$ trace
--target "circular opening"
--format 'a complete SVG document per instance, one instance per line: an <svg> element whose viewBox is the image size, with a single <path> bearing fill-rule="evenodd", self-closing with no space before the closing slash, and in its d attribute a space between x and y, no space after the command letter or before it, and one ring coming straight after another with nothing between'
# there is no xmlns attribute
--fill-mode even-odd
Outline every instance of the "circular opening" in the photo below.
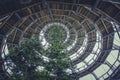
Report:
<svg viewBox="0 0 120 80"><path fill-rule="evenodd" d="M61 41L63 43L67 42L69 37L69 33L68 29L64 24L55 22L53 23L52 23L45 25L45 27L40 31L40 35L39 38L41 42L44 47L44 48L48 48L48 47L51 43L52 42L57 41Z"/></svg>

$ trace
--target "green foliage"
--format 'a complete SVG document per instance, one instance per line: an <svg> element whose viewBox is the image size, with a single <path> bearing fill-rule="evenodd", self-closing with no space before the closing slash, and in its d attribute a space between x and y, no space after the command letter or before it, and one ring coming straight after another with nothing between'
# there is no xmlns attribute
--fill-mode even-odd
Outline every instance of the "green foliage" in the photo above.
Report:
<svg viewBox="0 0 120 80"><path fill-rule="evenodd" d="M14 65L14 67L12 69L13 74L11 72L12 80L76 80L69 75L65 72L66 69L70 69L71 67L71 63L70 59L66 50L63 49L67 48L62 44L61 40L61 36L59 36L57 35L55 39L56 40L49 41L51 42L51 46L46 50L42 47L40 41L33 39L23 41L20 46L17 46L11 49L9 53L9 54L5 57L11 60ZM49 60L47 61L44 60L43 55L49 58ZM40 70L37 68L41 66L45 68L42 70ZM50 34L53 35L54 35L54 32ZM58 34L61 35L63 34Z"/></svg>
<svg viewBox="0 0 120 80"><path fill-rule="evenodd" d="M60 26L57 26L55 25L50 27L53 27L47 30L49 31L46 32L48 32L45 36L50 44L58 42L62 42L66 39L63 38L66 38L65 34L66 34L64 29Z"/></svg>

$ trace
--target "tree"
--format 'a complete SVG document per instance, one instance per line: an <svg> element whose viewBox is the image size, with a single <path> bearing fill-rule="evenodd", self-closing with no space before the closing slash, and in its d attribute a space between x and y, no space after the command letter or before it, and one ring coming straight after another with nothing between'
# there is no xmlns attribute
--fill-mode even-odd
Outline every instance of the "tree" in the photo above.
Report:
<svg viewBox="0 0 120 80"><path fill-rule="evenodd" d="M11 49L9 53L6 57L6 58L12 62L13 66L11 70L12 72L11 74L12 80L75 80L74 78L70 76L71 66L71 62L67 52L68 51L64 49L67 48L63 45L61 35L63 35L62 33L60 34L56 34L55 31L58 31L58 28L56 27L49 33L50 39L50 45L48 49L44 49L41 45L40 41L38 40L32 39L23 41L21 44L21 45L15 47ZM66 71L69 70L68 72ZM54 33L53 31L54 30Z"/></svg>

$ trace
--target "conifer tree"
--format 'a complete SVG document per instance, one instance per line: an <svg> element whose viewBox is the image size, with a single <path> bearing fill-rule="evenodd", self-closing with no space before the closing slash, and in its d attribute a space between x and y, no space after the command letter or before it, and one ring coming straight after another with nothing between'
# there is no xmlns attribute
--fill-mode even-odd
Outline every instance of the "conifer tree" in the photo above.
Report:
<svg viewBox="0 0 120 80"><path fill-rule="evenodd" d="M11 74L10 72L12 78L10 79L15 80L76 80L70 76L71 66L71 61L68 55L68 53L66 49L66 47L63 43L63 34L64 32L56 26L55 26L49 31L49 35L45 35L49 38L48 42L49 41L50 46L46 49L42 46L40 41L35 39L24 40L19 46L16 46L10 50L9 54L6 57L7 60L11 60L13 66L11 70Z"/></svg>

